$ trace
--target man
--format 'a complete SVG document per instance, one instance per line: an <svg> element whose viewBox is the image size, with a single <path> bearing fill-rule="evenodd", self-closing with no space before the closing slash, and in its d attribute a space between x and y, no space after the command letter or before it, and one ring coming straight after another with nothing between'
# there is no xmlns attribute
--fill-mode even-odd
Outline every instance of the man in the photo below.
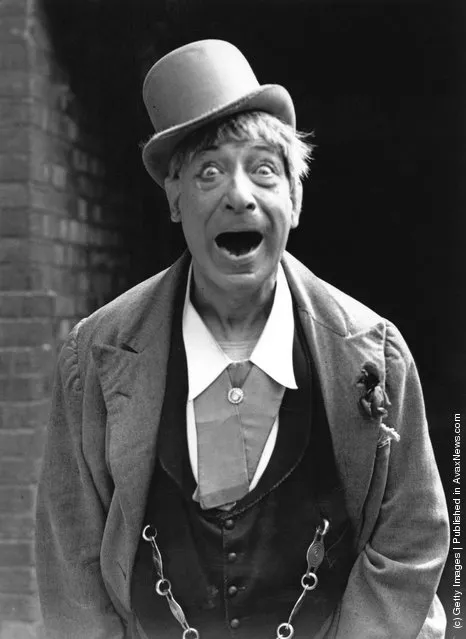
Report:
<svg viewBox="0 0 466 639"><path fill-rule="evenodd" d="M37 566L44 621L51 638L183 637L187 639L326 637L361 639L443 638L446 618L435 593L449 546L445 502L427 431L422 395L413 359L398 331L387 321L318 278L285 251L289 231L299 225L303 178L311 150L296 131L293 103L285 88L275 85L260 86L244 56L229 43L212 40L189 44L166 55L148 72L143 97L156 132L142 150L145 167L167 195L172 221L181 223L189 251L172 267L130 290L77 325L64 347L59 362L49 435L38 499Z"/></svg>

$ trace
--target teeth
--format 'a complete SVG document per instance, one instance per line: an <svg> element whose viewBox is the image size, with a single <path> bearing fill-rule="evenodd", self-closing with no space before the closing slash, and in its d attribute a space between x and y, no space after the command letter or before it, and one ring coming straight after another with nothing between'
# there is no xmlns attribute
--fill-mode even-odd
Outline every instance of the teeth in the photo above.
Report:
<svg viewBox="0 0 466 639"><path fill-rule="evenodd" d="M260 232L254 231L243 231L239 232L226 232L218 235L215 240L218 247L226 250L230 253L236 256L244 255L255 249L262 242L262 236Z"/></svg>

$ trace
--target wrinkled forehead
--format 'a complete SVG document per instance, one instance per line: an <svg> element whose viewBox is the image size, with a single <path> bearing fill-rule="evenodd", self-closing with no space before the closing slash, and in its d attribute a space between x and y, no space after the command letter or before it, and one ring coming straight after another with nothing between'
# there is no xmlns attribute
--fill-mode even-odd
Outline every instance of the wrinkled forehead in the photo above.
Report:
<svg viewBox="0 0 466 639"><path fill-rule="evenodd" d="M245 151L254 154L262 152L282 158L283 154L279 146L268 141L262 138L251 137L243 140L238 140L234 138L227 138L216 141L209 145L203 145L194 150L190 158L191 163L198 158L205 156L226 156L233 157L242 156Z"/></svg>
<svg viewBox="0 0 466 639"><path fill-rule="evenodd" d="M247 122L247 126L238 126L236 122L226 122L215 126L211 126L206 129L195 132L186 138L176 150L172 159L173 168L178 171L183 167L187 167L202 155L209 151L221 153L228 148L229 153L241 153L245 146L255 149L267 151L277 155L283 162L288 173L287 155L284 141L280 137L277 132L261 123L261 126L254 126L254 123Z"/></svg>

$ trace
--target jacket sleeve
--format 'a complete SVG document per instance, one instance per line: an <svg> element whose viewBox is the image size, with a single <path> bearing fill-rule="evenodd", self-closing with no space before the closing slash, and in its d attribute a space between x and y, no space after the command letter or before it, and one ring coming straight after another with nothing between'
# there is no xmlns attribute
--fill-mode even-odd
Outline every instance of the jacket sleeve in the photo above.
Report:
<svg viewBox="0 0 466 639"><path fill-rule="evenodd" d="M435 594L447 556L449 540L448 518L444 494L429 438L421 388L414 361L403 339L395 327L388 324L386 340L386 388L390 402L389 413L384 422L397 430L400 436L400 442L388 440L378 452L376 464L388 462L384 494L373 531L354 564L343 598L326 637L338 639L440 639L444 637L446 620L442 605Z"/></svg>
<svg viewBox="0 0 466 639"><path fill-rule="evenodd" d="M82 452L82 398L83 390L78 367L77 344L78 325L70 335L60 354L53 393L51 414L41 477L38 492L36 527L36 559L40 601L48 639L122 639L125 635L124 625L115 611L102 580L99 557L105 519L105 512Z"/></svg>

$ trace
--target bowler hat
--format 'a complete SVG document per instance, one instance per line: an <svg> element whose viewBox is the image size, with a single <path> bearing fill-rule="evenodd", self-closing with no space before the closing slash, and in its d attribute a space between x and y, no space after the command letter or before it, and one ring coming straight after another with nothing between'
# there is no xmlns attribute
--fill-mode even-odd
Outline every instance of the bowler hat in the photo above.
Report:
<svg viewBox="0 0 466 639"><path fill-rule="evenodd" d="M257 80L247 60L237 48L228 42L219 40L203 40L188 44L172 51L156 62L146 76L143 87L143 99L156 132L143 147L142 156L145 167L156 182L163 187L171 157L175 148L186 136L207 123L234 113L255 110L266 111L295 128L295 113L291 96L283 86L271 84L260 85Z"/></svg>

